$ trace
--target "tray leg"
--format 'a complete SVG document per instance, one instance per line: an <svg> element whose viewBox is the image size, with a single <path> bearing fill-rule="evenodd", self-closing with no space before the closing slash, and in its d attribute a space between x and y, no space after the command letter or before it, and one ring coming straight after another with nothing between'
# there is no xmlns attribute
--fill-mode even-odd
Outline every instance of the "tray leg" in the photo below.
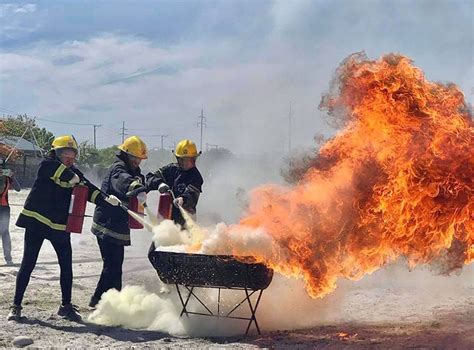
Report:
<svg viewBox="0 0 474 350"><path fill-rule="evenodd" d="M183 307L182 312L181 310L180 318L185 313L188 318L189 316L188 312L186 308L193 291L193 286L191 289L186 299L186 301L184 301L180 290L178 284L176 284L175 283L178 294L180 300Z"/></svg>
<svg viewBox="0 0 474 350"><path fill-rule="evenodd" d="M255 315L260 301L263 290L260 290L260 292L256 302L255 307L254 308L251 302L250 297L253 293L249 295L248 291L249 290L245 289L246 297L247 302L248 302L251 313L251 317L247 327L245 335L247 336L251 326L252 322L254 323L256 328L259 335L261 334L259 326Z"/></svg>

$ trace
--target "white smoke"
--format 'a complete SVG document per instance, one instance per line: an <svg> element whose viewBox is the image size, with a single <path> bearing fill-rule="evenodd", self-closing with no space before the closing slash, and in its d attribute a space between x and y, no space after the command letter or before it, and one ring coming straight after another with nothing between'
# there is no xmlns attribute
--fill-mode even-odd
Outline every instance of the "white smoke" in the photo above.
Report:
<svg viewBox="0 0 474 350"><path fill-rule="evenodd" d="M166 332L172 334L184 334L184 329L179 317L179 312L175 303L169 300L147 291L142 286L125 286L121 292L114 289L107 291L102 297L96 309L88 318L89 321L97 324L111 326L121 326L133 329L151 329Z"/></svg>
<svg viewBox="0 0 474 350"><path fill-rule="evenodd" d="M169 250L179 252L185 251L186 245L190 243L190 240L188 232L184 230L181 230L181 227L170 220L163 220L161 223L153 228L153 234L154 232L153 240L156 247L160 247L161 250ZM169 247L172 247L172 249L165 249Z"/></svg>
<svg viewBox="0 0 474 350"><path fill-rule="evenodd" d="M235 255L237 251L241 256L258 256L262 258L266 261L277 258L282 262L286 260L286 251L280 247L272 237L261 228L251 228L246 226L230 225L221 222L214 227L204 228L196 224L188 215L187 220L187 226L189 229L184 230L178 225L169 220L165 220L153 228L153 241L160 251L189 252L202 254L223 255Z"/></svg>

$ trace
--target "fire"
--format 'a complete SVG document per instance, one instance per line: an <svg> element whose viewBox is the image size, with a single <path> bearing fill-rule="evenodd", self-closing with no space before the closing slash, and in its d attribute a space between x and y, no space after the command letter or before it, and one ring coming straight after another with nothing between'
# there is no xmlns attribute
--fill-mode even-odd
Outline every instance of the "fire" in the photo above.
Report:
<svg viewBox="0 0 474 350"><path fill-rule="evenodd" d="M304 278L308 293L313 297L322 297L334 290L338 278L358 279L401 257L405 258L411 266L429 263L446 273L474 261L474 124L462 92L453 84L445 85L428 81L421 70L413 65L409 58L391 53L373 62L360 53L349 56L338 68L330 90L322 99L320 109L327 110L329 117L343 127L341 131L320 148L309 166L304 169L293 187L266 185L254 190L247 215L232 229L239 230L261 228L271 235L278 249L269 257L255 256L281 273ZM249 253L233 250L234 255Z"/></svg>

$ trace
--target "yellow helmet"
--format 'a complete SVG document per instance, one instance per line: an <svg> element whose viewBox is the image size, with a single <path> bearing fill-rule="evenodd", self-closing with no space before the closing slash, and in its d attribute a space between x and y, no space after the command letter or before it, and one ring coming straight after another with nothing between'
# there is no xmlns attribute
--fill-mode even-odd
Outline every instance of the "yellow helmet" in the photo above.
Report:
<svg viewBox="0 0 474 350"><path fill-rule="evenodd" d="M60 136L55 138L52 143L52 150L56 150L64 148L71 148L75 150L77 153L78 149L78 145L77 142L74 137L75 136L69 135L63 135L65 136Z"/></svg>
<svg viewBox="0 0 474 350"><path fill-rule="evenodd" d="M200 151L198 154L197 149L195 143L188 139L184 139L179 142L174 153L176 157L180 158L183 157L196 157L200 155Z"/></svg>
<svg viewBox="0 0 474 350"><path fill-rule="evenodd" d="M118 147L118 148L124 152L141 159L147 159L148 157L148 152L147 147L143 140L137 136L132 136L128 138Z"/></svg>

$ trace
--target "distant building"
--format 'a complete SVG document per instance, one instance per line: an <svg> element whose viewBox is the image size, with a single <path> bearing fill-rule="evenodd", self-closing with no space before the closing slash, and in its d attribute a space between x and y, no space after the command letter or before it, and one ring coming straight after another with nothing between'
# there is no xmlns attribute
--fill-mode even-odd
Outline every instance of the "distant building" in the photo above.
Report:
<svg viewBox="0 0 474 350"><path fill-rule="evenodd" d="M16 155L18 155L7 162L7 167L13 170L17 179L23 187L29 187L33 184L38 168L39 163L41 160L43 151L40 147L25 139L15 136L2 136L0 139L0 145L5 145L7 149L11 150L13 148L17 150ZM3 154L4 152L0 155L5 159L9 154Z"/></svg>

